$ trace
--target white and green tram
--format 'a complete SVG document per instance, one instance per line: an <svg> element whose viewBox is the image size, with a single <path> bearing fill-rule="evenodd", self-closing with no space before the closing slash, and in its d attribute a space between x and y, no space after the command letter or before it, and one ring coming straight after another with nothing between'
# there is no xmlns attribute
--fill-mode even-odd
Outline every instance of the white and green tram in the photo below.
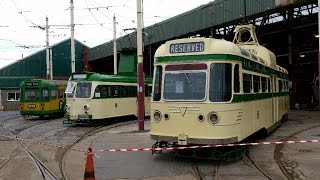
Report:
<svg viewBox="0 0 320 180"><path fill-rule="evenodd" d="M242 42L236 39L235 43L220 39L208 38L189 38L173 40L167 42L158 48L155 55L153 89L151 101L151 127L150 134L152 139L162 146L168 143L179 145L202 144L221 144L238 142L259 131L269 133L275 129L287 115L289 107L288 71L277 65L274 53L259 45L253 31L251 41ZM236 36L241 36L241 30L254 31L254 26L242 26L237 28Z"/></svg>
<svg viewBox="0 0 320 180"><path fill-rule="evenodd" d="M95 121L103 121L110 118L132 115L136 115L137 111L137 76L113 75L107 75L96 73L84 73L82 74L73 74L70 78L65 93L66 93L66 97L65 118L64 123L91 123ZM149 115L150 107L150 99L152 79L150 78L145 78L145 115Z"/></svg>

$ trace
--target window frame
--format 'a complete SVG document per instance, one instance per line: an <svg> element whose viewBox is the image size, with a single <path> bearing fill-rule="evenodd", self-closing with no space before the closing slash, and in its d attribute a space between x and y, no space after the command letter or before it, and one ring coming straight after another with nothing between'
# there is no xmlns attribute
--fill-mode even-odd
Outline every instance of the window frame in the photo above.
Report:
<svg viewBox="0 0 320 180"><path fill-rule="evenodd" d="M7 92L7 102L13 102L20 101L21 96L20 98L20 92ZM14 99L13 100L9 99L9 94L14 94ZM17 100L17 94L19 94L19 98Z"/></svg>

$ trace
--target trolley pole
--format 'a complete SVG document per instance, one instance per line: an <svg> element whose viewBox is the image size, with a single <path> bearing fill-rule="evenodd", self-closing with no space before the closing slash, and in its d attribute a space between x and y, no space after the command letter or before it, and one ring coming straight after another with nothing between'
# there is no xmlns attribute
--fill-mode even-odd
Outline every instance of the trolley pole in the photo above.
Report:
<svg viewBox="0 0 320 180"><path fill-rule="evenodd" d="M138 76L137 93L138 99L138 108L137 108L139 132L144 130L144 81L143 62L143 49L142 30L142 0L138 0L136 1L137 3L137 52L138 62L137 66Z"/></svg>
<svg viewBox="0 0 320 180"><path fill-rule="evenodd" d="M116 35L116 18L114 13L113 22L113 33L114 37L113 42L114 58L114 73L116 76L117 72L117 50Z"/></svg>
<svg viewBox="0 0 320 180"><path fill-rule="evenodd" d="M50 59L49 44L49 32L48 17L46 17L46 29L45 27L46 31L46 75L47 77L45 78L50 79Z"/></svg>
<svg viewBox="0 0 320 180"><path fill-rule="evenodd" d="M74 5L73 0L70 0L70 14L71 20L70 24L71 34L71 73L74 73L75 71L75 50L74 33Z"/></svg>

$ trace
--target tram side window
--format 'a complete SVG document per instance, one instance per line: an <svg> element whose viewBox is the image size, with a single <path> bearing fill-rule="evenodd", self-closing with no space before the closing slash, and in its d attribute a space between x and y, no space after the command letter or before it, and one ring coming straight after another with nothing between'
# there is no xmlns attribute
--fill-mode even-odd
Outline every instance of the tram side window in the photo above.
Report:
<svg viewBox="0 0 320 180"><path fill-rule="evenodd" d="M260 92L260 77L255 75L253 75L253 88L254 92Z"/></svg>
<svg viewBox="0 0 320 180"><path fill-rule="evenodd" d="M121 97L128 97L128 88L125 86L120 86L121 93Z"/></svg>
<svg viewBox="0 0 320 180"><path fill-rule="evenodd" d="M148 97L151 95L152 87L151 86L145 85L145 96Z"/></svg>
<svg viewBox="0 0 320 180"><path fill-rule="evenodd" d="M137 90L136 86L129 86L128 89L128 96L131 97L136 97L137 95Z"/></svg>
<svg viewBox="0 0 320 180"><path fill-rule="evenodd" d="M51 99L56 99L57 97L57 91L55 90L51 90Z"/></svg>
<svg viewBox="0 0 320 180"><path fill-rule="evenodd" d="M209 97L210 101L215 102L226 102L231 100L232 94L232 69L232 65L231 64L223 63L212 63L210 67L210 84Z"/></svg>
<svg viewBox="0 0 320 180"><path fill-rule="evenodd" d="M155 69L154 73L153 88L153 101L159 101L161 98L161 92L162 86L161 88L162 80L162 75L163 69L162 71L162 66L156 66Z"/></svg>
<svg viewBox="0 0 320 180"><path fill-rule="evenodd" d="M267 92L267 78L265 77L261 77L261 86L262 92Z"/></svg>
<svg viewBox="0 0 320 180"><path fill-rule="evenodd" d="M268 78L268 83L267 81L268 85L268 92L271 92L271 85L272 87L270 78Z"/></svg>
<svg viewBox="0 0 320 180"><path fill-rule="evenodd" d="M119 86L113 86L111 87L112 97L119 97L119 88L120 90Z"/></svg>
<svg viewBox="0 0 320 180"><path fill-rule="evenodd" d="M239 66L237 63L234 68L234 91L235 93L239 93L240 91L240 85L239 70Z"/></svg>
<svg viewBox="0 0 320 180"><path fill-rule="evenodd" d="M49 90L47 88L43 88L42 90L42 94L43 100L47 100L45 101L49 100Z"/></svg>
<svg viewBox="0 0 320 180"><path fill-rule="evenodd" d="M279 86L279 91L277 92L283 92L283 82L280 80L278 80L278 85L279 83L278 88Z"/></svg>
<svg viewBox="0 0 320 180"><path fill-rule="evenodd" d="M59 90L58 93L58 98L64 98L64 92L61 90Z"/></svg>
<svg viewBox="0 0 320 180"><path fill-rule="evenodd" d="M252 82L252 76L253 75L244 73L243 76L243 92L245 93L249 93L251 92Z"/></svg>

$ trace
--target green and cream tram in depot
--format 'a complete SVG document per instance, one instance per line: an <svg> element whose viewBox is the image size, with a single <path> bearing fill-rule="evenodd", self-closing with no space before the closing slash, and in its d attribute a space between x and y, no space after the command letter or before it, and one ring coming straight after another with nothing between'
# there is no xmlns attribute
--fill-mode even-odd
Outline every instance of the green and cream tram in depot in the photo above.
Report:
<svg viewBox="0 0 320 180"><path fill-rule="evenodd" d="M136 115L137 111L137 76L119 75L107 75L96 73L84 73L82 74L73 74L70 78L65 92L66 94L65 121L64 119L64 124L73 123L91 123L95 121L104 121L110 118L132 115ZM145 78L145 116L149 115L150 107L150 97L152 86L152 78Z"/></svg>
<svg viewBox="0 0 320 180"><path fill-rule="evenodd" d="M167 42L158 48L155 55L153 89L151 101L151 127L150 134L151 138L157 141L156 147L162 147L168 144L184 145L197 144L221 144L238 142L258 131L270 132L280 125L282 119L287 118L289 104L288 71L277 65L275 55L264 47L259 45L254 32L254 26L237 26L235 42L211 38L189 38L173 40ZM238 39L244 31L251 31L251 40L244 42Z"/></svg>

